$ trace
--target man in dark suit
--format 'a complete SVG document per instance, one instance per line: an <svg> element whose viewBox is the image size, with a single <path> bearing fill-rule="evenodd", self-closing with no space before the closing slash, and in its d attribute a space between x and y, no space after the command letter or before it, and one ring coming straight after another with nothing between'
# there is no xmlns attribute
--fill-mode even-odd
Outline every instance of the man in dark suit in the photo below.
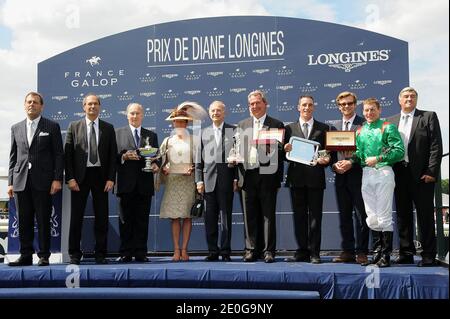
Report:
<svg viewBox="0 0 450 319"><path fill-rule="evenodd" d="M45 105L42 96L34 91L26 94L24 108L28 119L11 126L11 145L8 180L8 197L15 197L19 221L20 256L15 262L10 262L8 266L26 266L32 264L34 229L35 216L38 228L39 250L38 254L39 259L38 266L49 266L51 228L50 221L52 209L52 195L61 190L61 184L63 176L64 157L61 134L59 124L40 116Z"/></svg>
<svg viewBox="0 0 450 319"><path fill-rule="evenodd" d="M320 254L322 211L324 190L326 186L324 168L330 163L330 156L319 157L315 166L289 161L286 185L290 187L291 198L292 202L295 235L298 247L294 257L286 259L288 261L310 261L315 264L321 263ZM329 131L329 126L314 119L313 114L315 108L314 101L312 96L301 96L299 99L298 110L300 114L299 121L289 124L286 128L285 143L284 150L289 153L292 149L292 145L288 142L292 136L295 136L318 142L320 143L320 149L324 148L326 131Z"/></svg>
<svg viewBox="0 0 450 319"><path fill-rule="evenodd" d="M442 140L439 122L435 112L420 110L416 108L418 96L416 90L410 87L406 87L399 93L399 102L401 109L401 113L391 118L392 123L397 125L403 140L405 149L405 158L394 165L395 179L395 196L400 243L399 257L395 262L399 264L413 264L416 251L413 240L413 205L415 206L420 240L423 248L422 259L417 266L431 266L435 264L436 248L434 209L434 190L436 179L439 174L442 156Z"/></svg>
<svg viewBox="0 0 450 319"><path fill-rule="evenodd" d="M118 161L116 187L116 193L119 199L120 214L119 223L119 228L121 241L119 262L125 263L132 261L132 257L135 256L135 261L142 262L148 261L147 254L148 227L149 223L149 215L151 204L151 198L154 194L153 172L157 172L159 169L155 160L152 164L152 172L142 171L145 166L145 159L136 151L139 147L150 146L158 149L158 140L156 134L142 127L142 123L144 115L143 107L139 104L135 103L130 103L127 108L127 117L129 125L116 130L116 135L118 154Z"/></svg>
<svg viewBox="0 0 450 319"><path fill-rule="evenodd" d="M368 265L368 251L369 229L366 223L366 215L363 198L361 193L362 171L361 166L357 163L352 164L350 160L352 155L351 152L332 152L332 168L335 173L335 190L339 212L340 228L342 239L341 245L342 251L340 255L332 260L339 263L354 262L356 252L356 262L364 266ZM356 114L357 99L355 94L351 92L342 92L336 97L336 102L342 114L342 120L336 121L334 129L341 131L356 131L363 123L364 119ZM356 226L356 239L354 229L353 212L355 212Z"/></svg>
<svg viewBox="0 0 450 319"><path fill-rule="evenodd" d="M237 167L228 164L227 159L233 145L234 127L224 122L225 116L225 106L223 102L219 101L213 101L209 107L209 115L213 124L202 131L201 138L200 152L201 156L198 160L195 167L195 179L197 186L197 191L204 195L206 204L205 215L205 228L209 254L205 259L207 261L216 261L221 256L223 261L230 261L232 224L233 193L237 188ZM218 246L219 228L220 230L220 247ZM220 215L220 228L218 225Z"/></svg>
<svg viewBox="0 0 450 319"><path fill-rule="evenodd" d="M244 261L249 262L256 261L258 256L256 251L257 247L258 232L264 230L264 262L269 263L275 262L276 238L276 205L277 193L283 177L283 161L282 142L273 141L269 142L261 140L256 144L257 138L261 131L274 130L285 130L282 122L267 115L267 101L263 92L258 90L251 92L248 96L248 104L251 117L239 122L237 129L239 136L240 151L244 161L239 167L239 185L242 189L244 208L244 223L246 235L245 245L246 249Z"/></svg>
<svg viewBox="0 0 450 319"><path fill-rule="evenodd" d="M115 179L117 148L114 127L110 124L99 119L100 105L100 100L95 94L87 94L83 100L83 107L86 117L78 121L70 123L67 132L65 144L65 165L66 181L71 192L71 215L69 235L69 252L71 264L79 264L82 256L80 245L82 230L83 218L88 196L91 191L95 218L95 261L99 264L106 264L108 221L108 192L113 188Z"/></svg>

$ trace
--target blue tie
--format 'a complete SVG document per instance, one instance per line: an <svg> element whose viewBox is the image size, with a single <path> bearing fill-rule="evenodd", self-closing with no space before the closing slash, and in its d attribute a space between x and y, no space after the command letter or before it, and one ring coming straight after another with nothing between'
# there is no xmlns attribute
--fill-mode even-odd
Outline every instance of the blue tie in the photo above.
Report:
<svg viewBox="0 0 450 319"><path fill-rule="evenodd" d="M135 129L135 139L136 147L139 148L140 146L140 138L138 133L138 129Z"/></svg>

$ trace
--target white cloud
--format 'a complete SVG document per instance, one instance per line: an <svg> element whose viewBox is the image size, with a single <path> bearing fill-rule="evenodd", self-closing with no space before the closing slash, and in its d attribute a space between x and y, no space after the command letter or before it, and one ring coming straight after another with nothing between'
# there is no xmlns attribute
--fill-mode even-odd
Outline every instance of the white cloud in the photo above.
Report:
<svg viewBox="0 0 450 319"><path fill-rule="evenodd" d="M0 88L0 118L4 124L0 129L0 167L7 167L9 158L10 126L14 123L24 118L23 105L24 94L37 88L37 64L42 61L62 52L96 39L139 27L171 21L203 17L234 15L266 15L264 8L255 0L242 0L238 1L226 0L171 0L161 1L153 0L149 1L133 0L126 1L114 0L82 0L66 2L57 0L6 0L0 8L0 23L12 31L12 41L10 50L0 49Z"/></svg>

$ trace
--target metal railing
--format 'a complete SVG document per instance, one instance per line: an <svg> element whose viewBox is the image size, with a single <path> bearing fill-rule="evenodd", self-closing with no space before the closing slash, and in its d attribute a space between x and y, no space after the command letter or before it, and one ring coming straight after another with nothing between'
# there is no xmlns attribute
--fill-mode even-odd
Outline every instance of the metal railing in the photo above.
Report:
<svg viewBox="0 0 450 319"><path fill-rule="evenodd" d="M444 235L443 214L443 209L449 206L443 207L442 202L442 185L441 174L439 173L436 183L435 192L435 210L436 222L437 244L437 258L442 261L444 261L449 249L448 245L449 237ZM449 152L442 155L442 158L449 156Z"/></svg>

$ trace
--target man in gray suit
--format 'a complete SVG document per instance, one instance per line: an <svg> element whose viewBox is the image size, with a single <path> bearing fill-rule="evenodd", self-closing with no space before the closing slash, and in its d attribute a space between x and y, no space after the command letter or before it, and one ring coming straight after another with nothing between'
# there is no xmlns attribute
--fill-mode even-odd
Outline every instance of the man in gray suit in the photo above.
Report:
<svg viewBox="0 0 450 319"><path fill-rule="evenodd" d="M257 245L258 233L262 229L264 233L264 262L269 263L275 262L276 238L276 215L275 217L277 193L283 178L283 158L282 143L278 142L265 144L256 144L255 141L262 130L283 130L284 126L282 122L267 115L267 101L263 91L255 90L248 95L248 103L251 116L238 123L237 132L240 137L240 150L244 160L243 164L239 165L239 186L243 191L244 221L246 236L246 252L244 256L244 262L252 262L257 260Z"/></svg>
<svg viewBox="0 0 450 319"><path fill-rule="evenodd" d="M231 251L232 211L234 190L237 190L237 167L233 166L229 167L226 160L233 145L234 127L224 122L225 116L225 106L223 102L219 101L213 101L209 107L209 114L213 124L202 131L201 138L201 156L195 168L195 178L198 193L205 193L206 208L205 213L205 224L206 236L209 253L205 260L208 261L217 261L220 254L223 261L231 261L230 255ZM220 233L221 243L219 249L218 242L219 229L218 226L218 219L220 215Z"/></svg>
<svg viewBox="0 0 450 319"><path fill-rule="evenodd" d="M129 125L120 128L116 130L117 149L118 149L117 157L118 163L117 169L116 194L119 199L120 209L119 229L121 241L119 262L124 263L131 262L133 255L136 262L147 262L147 245L148 235L149 215L151 204L151 199L154 194L153 172L157 172L159 168L156 163L156 161L152 163L152 172L143 171L145 164L145 159L138 154L137 148L146 146L146 142L151 147L158 148L158 140L156 134L142 127L144 112L142 105L135 103L130 103L127 108L127 117Z"/></svg>
<svg viewBox="0 0 450 319"><path fill-rule="evenodd" d="M32 264L34 228L35 216L37 222L39 243L38 266L48 266L50 253L50 221L52 209L52 195L60 191L63 174L64 156L60 128L58 124L41 116L44 105L43 97L38 93L31 92L26 95L24 106L27 119L12 126L11 131L11 146L8 181L8 195L11 197L15 196L19 221L20 256L18 260L9 263L9 266L26 266Z"/></svg>

